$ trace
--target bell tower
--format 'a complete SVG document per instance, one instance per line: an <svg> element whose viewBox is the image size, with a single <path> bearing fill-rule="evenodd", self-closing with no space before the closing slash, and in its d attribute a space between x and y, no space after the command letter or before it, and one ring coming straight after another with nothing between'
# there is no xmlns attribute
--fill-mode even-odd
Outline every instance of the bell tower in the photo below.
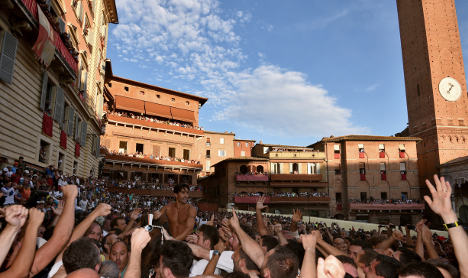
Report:
<svg viewBox="0 0 468 278"><path fill-rule="evenodd" d="M454 0L397 0L406 92L409 135L424 139L417 147L419 172L421 184L435 173L439 173L440 165L451 160L468 155L468 102L467 89L458 24Z"/></svg>

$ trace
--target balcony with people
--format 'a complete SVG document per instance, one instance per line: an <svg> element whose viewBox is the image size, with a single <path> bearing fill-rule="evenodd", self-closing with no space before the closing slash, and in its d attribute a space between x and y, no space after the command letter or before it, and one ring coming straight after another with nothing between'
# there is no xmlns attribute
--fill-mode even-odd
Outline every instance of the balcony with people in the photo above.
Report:
<svg viewBox="0 0 468 278"><path fill-rule="evenodd" d="M415 211L420 211L424 210L425 204L416 200L407 199L405 200L397 200L393 199L387 200L374 199L370 199L365 201L357 200L350 200L349 206L350 210L359 211L412 211L417 210Z"/></svg>
<svg viewBox="0 0 468 278"><path fill-rule="evenodd" d="M297 193L293 192L270 192L264 194L260 192L254 193L250 193L242 192L234 195L234 202L240 204L255 204L260 196L265 196L264 204L293 204L322 203L326 204L330 202L330 198L326 192L301 192Z"/></svg>
<svg viewBox="0 0 468 278"><path fill-rule="evenodd" d="M115 110L115 111L107 113L107 118L109 122L129 124L137 126L145 127L163 130L170 130L182 133L193 134L197 136L201 136L204 133L202 127L194 126L192 123L174 120L166 118L148 115L144 114L144 109L141 113L121 110Z"/></svg>
<svg viewBox="0 0 468 278"><path fill-rule="evenodd" d="M202 169L203 166L200 161L195 160L191 160L167 156L159 156L149 155L141 153L132 153L134 154L121 153L114 151L108 151L104 158L108 161L121 162L128 164L151 164L163 166L184 167L194 168L198 169Z"/></svg>
<svg viewBox="0 0 468 278"><path fill-rule="evenodd" d="M269 180L268 172L265 172L264 169L263 165L241 165L240 168L240 172L236 173L236 181L237 183L248 182L268 182Z"/></svg>

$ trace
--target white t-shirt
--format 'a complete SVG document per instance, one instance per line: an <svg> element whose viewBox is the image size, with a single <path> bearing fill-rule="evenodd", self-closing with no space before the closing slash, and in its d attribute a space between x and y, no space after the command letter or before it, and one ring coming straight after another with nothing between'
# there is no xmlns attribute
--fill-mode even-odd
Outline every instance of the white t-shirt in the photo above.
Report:
<svg viewBox="0 0 468 278"><path fill-rule="evenodd" d="M233 272L234 268L234 264L232 258L233 251L225 251L221 253L221 254L217 264L216 267L214 274L217 275L221 274L221 270L223 270L229 273ZM193 277L198 275L202 275L209 261L205 259L202 259L198 261L194 261L192 265L189 277ZM210 253L210 261L211 259L213 254L213 250L211 250Z"/></svg>
<svg viewBox="0 0 468 278"><path fill-rule="evenodd" d="M13 204L15 203L14 199L15 193L15 189L12 187L8 188L6 187L2 187L1 190L4 194L5 196L5 200L3 205L8 205Z"/></svg>

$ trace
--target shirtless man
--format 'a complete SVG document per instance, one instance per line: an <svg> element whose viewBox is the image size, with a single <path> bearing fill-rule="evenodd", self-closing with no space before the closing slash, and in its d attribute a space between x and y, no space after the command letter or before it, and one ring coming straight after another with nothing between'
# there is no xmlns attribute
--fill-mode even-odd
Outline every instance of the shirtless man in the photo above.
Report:
<svg viewBox="0 0 468 278"><path fill-rule="evenodd" d="M162 215L166 214L169 224L169 231L171 235L177 240L184 240L186 236L192 233L194 227L196 214L196 208L187 203L189 191L188 185L184 184L179 184L174 186L174 192L176 200L177 201L169 203L160 210L154 213L154 218L155 220L159 219Z"/></svg>

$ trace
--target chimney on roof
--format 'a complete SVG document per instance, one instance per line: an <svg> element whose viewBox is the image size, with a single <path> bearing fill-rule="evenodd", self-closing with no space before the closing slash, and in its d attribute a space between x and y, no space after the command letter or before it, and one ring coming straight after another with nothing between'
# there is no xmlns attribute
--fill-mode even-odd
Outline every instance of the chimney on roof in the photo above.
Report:
<svg viewBox="0 0 468 278"><path fill-rule="evenodd" d="M261 141L260 139L259 144L263 144L262 139Z"/></svg>

